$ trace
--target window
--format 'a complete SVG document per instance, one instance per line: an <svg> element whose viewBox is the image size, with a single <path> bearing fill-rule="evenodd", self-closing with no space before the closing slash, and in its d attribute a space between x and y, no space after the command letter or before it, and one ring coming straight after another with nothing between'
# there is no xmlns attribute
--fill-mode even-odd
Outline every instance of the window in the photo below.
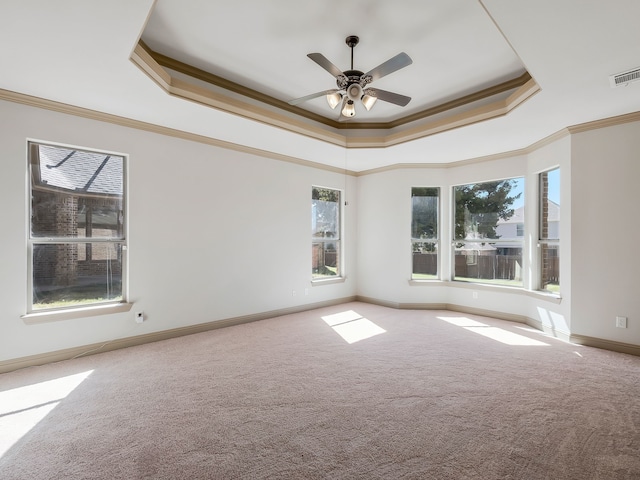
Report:
<svg viewBox="0 0 640 480"><path fill-rule="evenodd" d="M540 285L540 289L556 293L560 293L559 262L560 238L560 168L540 173L539 178L540 198L539 213L540 217L539 222Z"/></svg>
<svg viewBox="0 0 640 480"><path fill-rule="evenodd" d="M340 262L341 255L340 214L340 191L321 187L312 187L312 279L334 278L341 276Z"/></svg>
<svg viewBox="0 0 640 480"><path fill-rule="evenodd" d="M30 291L29 312L47 309L66 308L94 304L123 301L124 254L126 250L124 203L125 160L122 156L29 142L30 184L31 188L29 245L30 257L29 267Z"/></svg>
<svg viewBox="0 0 640 480"><path fill-rule="evenodd" d="M438 279L438 257L439 235L438 221L439 201L439 188L413 187L411 192L412 208L411 230L412 264L412 279Z"/></svg>
<svg viewBox="0 0 640 480"><path fill-rule="evenodd" d="M454 266L454 280L480 283L522 286L522 264L523 238L524 231L519 229L519 225L524 225L524 202L523 198L524 178L514 178L489 182L463 185L453 187L454 207L454 230L453 234Z"/></svg>

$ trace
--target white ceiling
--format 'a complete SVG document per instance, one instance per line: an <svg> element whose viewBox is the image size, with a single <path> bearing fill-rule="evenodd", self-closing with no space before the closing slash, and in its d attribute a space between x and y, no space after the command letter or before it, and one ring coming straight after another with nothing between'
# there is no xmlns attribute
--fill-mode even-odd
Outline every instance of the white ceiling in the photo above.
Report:
<svg viewBox="0 0 640 480"><path fill-rule="evenodd" d="M152 50L285 101L337 87L335 78L307 57L307 53L320 52L343 71L350 68L350 50L345 41L348 35L359 35L360 43L354 48L354 68L366 72L404 50L414 61L412 65L374 82L371 86L393 91L412 97L412 101L404 108L381 102L368 112L358 106L357 121L386 121L425 109L520 76L526 70L479 2L466 0L431 0L426 9L424 0L366 0L306 2L304 12L291 1L244 0L240 9L235 4L197 0L167 1L158 0L141 38ZM332 119L339 115L330 109L323 97L306 102L303 107Z"/></svg>
<svg viewBox="0 0 640 480"><path fill-rule="evenodd" d="M239 2L192 0L111 0L105 3L82 0L3 0L0 19L0 88L9 90L342 168L361 171L398 163L444 163L524 148L566 127L640 110L640 82L612 90L607 76L640 66L639 0L526 0L326 0L319 2L292 0L246 0ZM526 68L542 90L508 115L384 149L346 149L168 95L128 59L141 36L152 49L283 100L335 87L332 77L305 55L318 51L342 69L349 67L350 52L343 39L352 33L362 40L355 50L355 68L366 71L403 50L413 58L413 64L378 81L374 86L413 97L406 109L378 102L371 112L357 112L362 118L387 120L519 75ZM337 116L320 97L304 107L319 113Z"/></svg>

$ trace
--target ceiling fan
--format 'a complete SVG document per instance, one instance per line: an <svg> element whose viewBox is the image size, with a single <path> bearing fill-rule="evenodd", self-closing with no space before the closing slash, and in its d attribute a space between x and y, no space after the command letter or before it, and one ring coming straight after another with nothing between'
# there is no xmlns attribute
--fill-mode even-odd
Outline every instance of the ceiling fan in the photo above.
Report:
<svg viewBox="0 0 640 480"><path fill-rule="evenodd" d="M342 102L341 115L348 118L354 117L356 113L355 102L360 100L368 112L378 99L387 102L404 107L410 102L410 97L380 89L368 87L370 83L409 65L413 64L411 58L403 52L395 56L366 73L353 68L353 49L359 42L359 36L347 36L346 43L351 49L351 69L343 72L320 53L311 53L306 55L336 78L337 89L326 90L288 101L289 105L296 105L318 97L325 96L330 107L334 109Z"/></svg>

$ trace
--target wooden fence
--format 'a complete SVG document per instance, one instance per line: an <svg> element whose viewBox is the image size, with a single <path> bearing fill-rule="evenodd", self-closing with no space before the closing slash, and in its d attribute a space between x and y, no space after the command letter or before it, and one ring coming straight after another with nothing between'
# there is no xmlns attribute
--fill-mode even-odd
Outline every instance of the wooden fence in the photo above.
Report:
<svg viewBox="0 0 640 480"><path fill-rule="evenodd" d="M455 275L461 277L483 279L499 279L510 280L519 279L521 275L521 257L518 255L497 255L477 256L473 259L473 263L469 263L469 258L465 255L455 255ZM438 258L436 253L413 253L413 274L425 274L436 275ZM549 257L548 283L557 283L559 279L559 257Z"/></svg>

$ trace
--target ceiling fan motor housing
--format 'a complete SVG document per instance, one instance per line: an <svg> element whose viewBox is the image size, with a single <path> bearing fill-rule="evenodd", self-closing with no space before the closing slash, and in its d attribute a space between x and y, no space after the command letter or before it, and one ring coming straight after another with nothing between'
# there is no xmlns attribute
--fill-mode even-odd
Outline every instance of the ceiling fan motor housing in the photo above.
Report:
<svg viewBox="0 0 640 480"><path fill-rule="evenodd" d="M364 73L358 70L346 70L337 80L337 84L340 89L344 89L348 98L355 101L360 99L363 94L363 83L362 81Z"/></svg>

